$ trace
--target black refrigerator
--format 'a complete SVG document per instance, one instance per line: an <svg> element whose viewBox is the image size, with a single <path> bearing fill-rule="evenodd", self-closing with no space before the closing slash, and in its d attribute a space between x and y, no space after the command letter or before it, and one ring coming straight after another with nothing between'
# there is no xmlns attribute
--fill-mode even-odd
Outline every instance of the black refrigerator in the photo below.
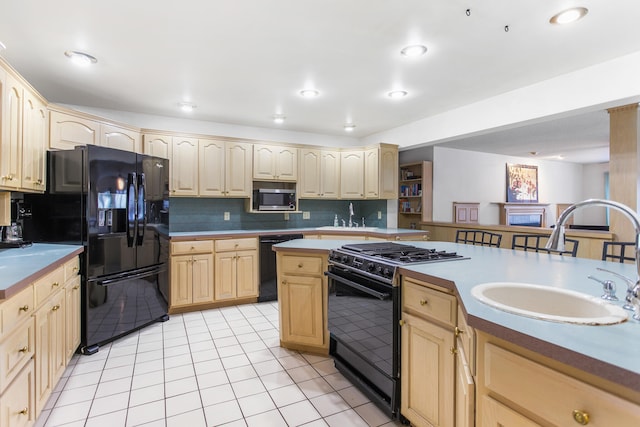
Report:
<svg viewBox="0 0 640 427"><path fill-rule="evenodd" d="M98 146L78 146L74 150L48 151L48 175L47 192L43 195L25 195L25 204L31 208L31 218L24 228L25 238L37 242L55 242L84 245L85 250L81 257L82 293L82 335L80 351L86 354L93 354L104 344L154 322L167 320L169 234L169 160Z"/></svg>

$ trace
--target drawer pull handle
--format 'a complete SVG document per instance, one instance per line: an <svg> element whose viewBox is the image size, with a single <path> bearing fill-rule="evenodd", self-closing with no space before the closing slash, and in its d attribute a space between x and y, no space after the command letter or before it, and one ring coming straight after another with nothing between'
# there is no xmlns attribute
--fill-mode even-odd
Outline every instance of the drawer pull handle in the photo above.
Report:
<svg viewBox="0 0 640 427"><path fill-rule="evenodd" d="M21 353L26 353L28 351L28 347L26 346L24 347L19 349L18 352Z"/></svg>
<svg viewBox="0 0 640 427"><path fill-rule="evenodd" d="M58 287L59 285L59 283L57 282L53 282L52 284L52 288Z"/></svg>
<svg viewBox="0 0 640 427"><path fill-rule="evenodd" d="M455 327L454 332L455 337L457 337L464 333L465 332L457 327Z"/></svg>
<svg viewBox="0 0 640 427"><path fill-rule="evenodd" d="M27 415L28 413L28 408L26 407L24 408L20 411L17 413L23 415Z"/></svg>
<svg viewBox="0 0 640 427"><path fill-rule="evenodd" d="M301 263L300 262L297 266L299 267L297 268L303 268L303 264Z"/></svg>
<svg viewBox="0 0 640 427"><path fill-rule="evenodd" d="M406 323L405 321L401 319L400 321L399 319L399 324L400 326L404 326Z"/></svg>
<svg viewBox="0 0 640 427"><path fill-rule="evenodd" d="M78 290L79 288L79 286L77 285L72 288L74 290Z"/></svg>
<svg viewBox="0 0 640 427"><path fill-rule="evenodd" d="M421 306L424 306L428 304L428 301L425 299L421 299L419 302Z"/></svg>
<svg viewBox="0 0 640 427"><path fill-rule="evenodd" d="M589 415L587 412L580 410L573 410L573 419L579 424L583 425L587 425L589 422Z"/></svg>
<svg viewBox="0 0 640 427"><path fill-rule="evenodd" d="M195 250L195 247L193 246L192 245L190 249L191 251Z"/></svg>
<svg viewBox="0 0 640 427"><path fill-rule="evenodd" d="M56 310L60 309L60 305L57 305L53 306L51 310L54 311L58 311Z"/></svg>
<svg viewBox="0 0 640 427"><path fill-rule="evenodd" d="M23 305L25 306L19 307L19 311L25 311L25 312L29 310L29 306L27 305Z"/></svg>

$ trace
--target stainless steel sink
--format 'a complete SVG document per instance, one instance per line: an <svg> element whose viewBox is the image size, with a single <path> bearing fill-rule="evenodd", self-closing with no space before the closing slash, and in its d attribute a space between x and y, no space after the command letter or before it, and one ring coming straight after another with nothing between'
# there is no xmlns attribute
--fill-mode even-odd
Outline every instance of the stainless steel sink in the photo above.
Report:
<svg viewBox="0 0 640 427"><path fill-rule="evenodd" d="M472 295L478 300L494 308L518 315L555 322L591 325L606 325L620 323L628 320L627 312L621 307L612 304L594 296L575 291L533 284L509 282L493 282L475 286L471 291Z"/></svg>

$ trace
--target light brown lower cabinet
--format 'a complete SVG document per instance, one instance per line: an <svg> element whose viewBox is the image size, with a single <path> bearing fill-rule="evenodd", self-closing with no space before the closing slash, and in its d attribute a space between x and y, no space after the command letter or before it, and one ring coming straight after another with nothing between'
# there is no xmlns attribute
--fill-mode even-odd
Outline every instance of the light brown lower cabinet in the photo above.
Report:
<svg viewBox="0 0 640 427"><path fill-rule="evenodd" d="M4 392L0 401L0 424L4 427L23 427L32 426L35 422L37 416L34 402L35 398L34 387L35 381L34 376L34 361L30 359L27 364L9 387Z"/></svg>
<svg viewBox="0 0 640 427"><path fill-rule="evenodd" d="M478 414L479 426L502 426L506 427L537 426L561 426L586 425L596 427L621 426L640 426L640 405L621 396L624 392L618 388L614 393L575 377L578 373L563 372L562 365L548 366L541 356L529 353L519 347L483 334L479 334L478 345Z"/></svg>
<svg viewBox="0 0 640 427"><path fill-rule="evenodd" d="M0 332L0 427L25 427L32 426L49 398L80 342L80 278L78 274L78 258L74 258L45 275L38 278L17 294L5 300L0 301L0 317L3 321Z"/></svg>
<svg viewBox="0 0 640 427"><path fill-rule="evenodd" d="M426 282L419 281L409 277L402 277L401 284L402 306L401 321L401 413L415 426L432 426L447 427L454 426L455 409L455 385L456 347L455 332L457 312L457 301L452 292Z"/></svg>
<svg viewBox="0 0 640 427"><path fill-rule="evenodd" d="M65 338L65 328L66 324L65 313L65 295L63 291L58 291L35 313L35 323L36 337L35 342L37 353L35 358L36 382L36 409L38 413L43 409L57 382L63 373L67 362Z"/></svg>
<svg viewBox="0 0 640 427"><path fill-rule="evenodd" d="M170 294L170 307L179 307L213 302L214 298L213 279L214 281L213 270L214 266L213 241L182 241L171 243L170 274L171 279Z"/></svg>
<svg viewBox="0 0 640 427"><path fill-rule="evenodd" d="M413 315L403 312L402 316L401 357L401 413L415 426L453 426L454 418L454 378L455 356L451 353L454 346L454 337L453 332Z"/></svg>
<svg viewBox="0 0 640 427"><path fill-rule="evenodd" d="M327 267L327 254L316 255L278 252L276 257L277 267L277 279L280 322L280 339L282 347L320 353L328 353L329 340L327 320L327 279L324 273Z"/></svg>
<svg viewBox="0 0 640 427"><path fill-rule="evenodd" d="M254 297L258 297L258 242L257 238L239 238L241 239L219 240L215 241L215 278L214 282L215 296L215 301L220 301Z"/></svg>

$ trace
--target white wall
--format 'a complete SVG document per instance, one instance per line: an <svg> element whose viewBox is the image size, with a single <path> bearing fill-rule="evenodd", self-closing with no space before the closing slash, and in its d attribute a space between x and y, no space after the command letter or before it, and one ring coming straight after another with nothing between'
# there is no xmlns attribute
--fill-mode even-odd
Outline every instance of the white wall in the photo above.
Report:
<svg viewBox="0 0 640 427"><path fill-rule="evenodd" d="M452 202L480 202L479 223L490 225L499 224L499 206L494 203L506 201L506 164L525 164L538 166L539 203L550 203L547 224L551 225L556 219L556 203L573 203L583 199L584 166L579 164L536 160L531 159L452 149L435 146L433 162L433 187L434 221L451 222L453 219Z"/></svg>
<svg viewBox="0 0 640 427"><path fill-rule="evenodd" d="M584 165L583 174L583 190L582 199L598 198L605 199L605 173L609 171L609 163L594 164ZM579 218L580 224L591 225L607 225L606 218L606 208L595 207L593 208L582 209L576 213L576 224Z"/></svg>

